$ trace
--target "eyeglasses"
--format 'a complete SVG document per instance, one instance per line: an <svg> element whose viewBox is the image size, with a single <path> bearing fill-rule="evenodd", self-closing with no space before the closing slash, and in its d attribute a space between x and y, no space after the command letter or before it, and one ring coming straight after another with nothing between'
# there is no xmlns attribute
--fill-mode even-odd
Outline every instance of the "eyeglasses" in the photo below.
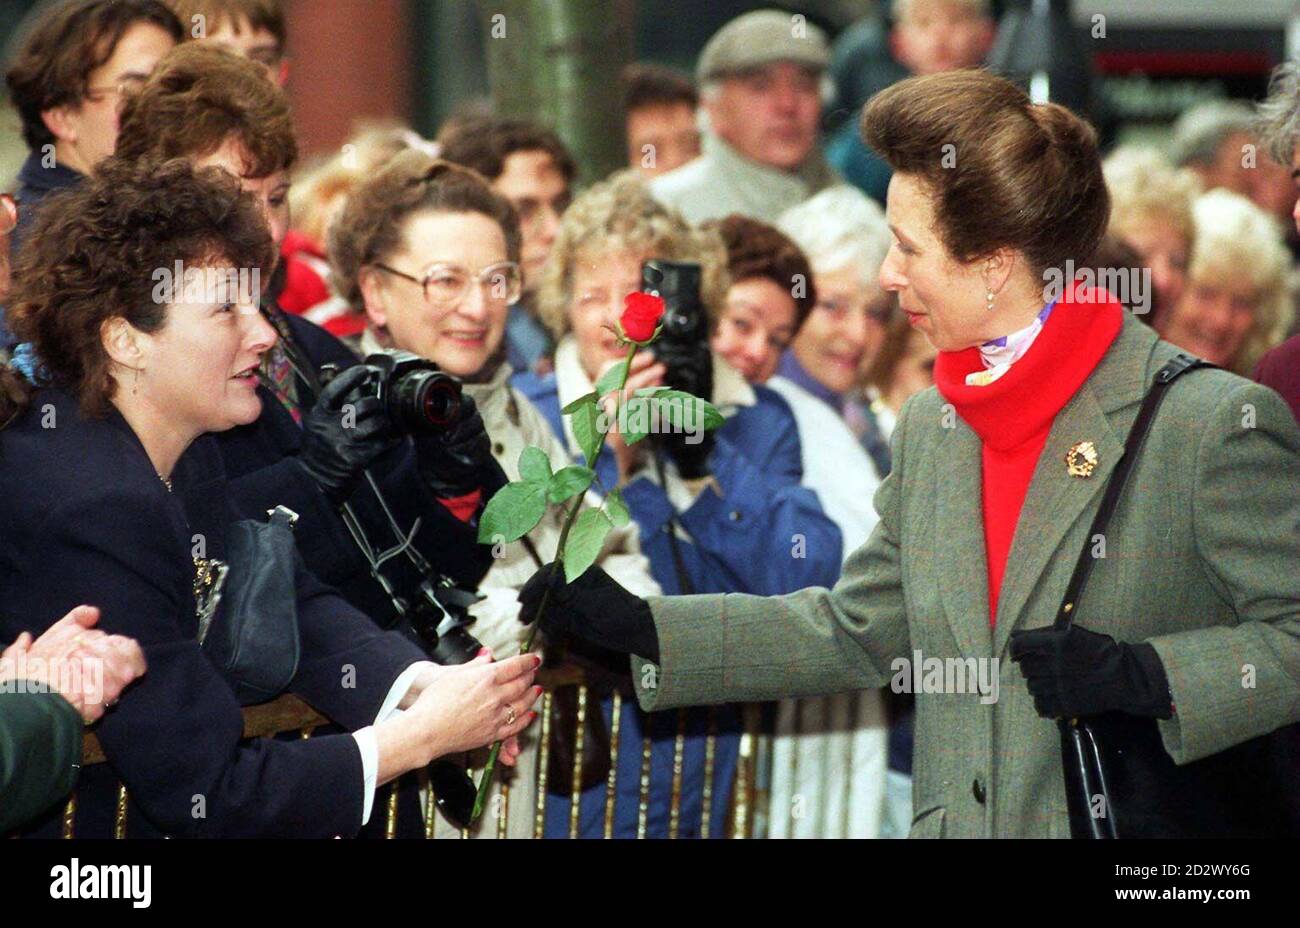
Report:
<svg viewBox="0 0 1300 928"><path fill-rule="evenodd" d="M139 75L129 75L123 77L113 86L86 89L84 96L93 102L98 102L106 96L115 95L119 98L136 93L145 85L146 77Z"/></svg>
<svg viewBox="0 0 1300 928"><path fill-rule="evenodd" d="M8 235L16 227L18 219L18 209L16 200L12 195L5 193L0 195L0 235Z"/></svg>
<svg viewBox="0 0 1300 928"><path fill-rule="evenodd" d="M459 265L448 263L436 263L420 278L380 263L375 264L376 268L421 285L427 304L438 309L451 309L460 305L466 297L472 283L477 282L486 300L512 304L520 298L522 287L522 277L519 265L514 262L503 262L486 267L476 275Z"/></svg>

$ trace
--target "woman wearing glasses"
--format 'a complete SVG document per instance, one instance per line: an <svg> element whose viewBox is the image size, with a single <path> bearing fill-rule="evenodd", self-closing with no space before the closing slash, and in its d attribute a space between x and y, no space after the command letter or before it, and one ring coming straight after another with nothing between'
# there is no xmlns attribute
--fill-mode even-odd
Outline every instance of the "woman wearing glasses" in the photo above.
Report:
<svg viewBox="0 0 1300 928"><path fill-rule="evenodd" d="M519 479L518 460L524 446L543 447L556 471L570 462L540 412L508 384L513 369L504 361L504 332L508 307L520 297L520 232L513 208L473 171L413 150L400 153L376 177L353 193L331 231L329 252L338 290L369 323L360 343L363 353L390 348L404 349L434 361L446 372L461 378L483 417L497 459L511 480ZM542 563L553 558L560 532L560 514L557 509L521 542L496 546L496 558L479 588L486 598L471 609L477 618L472 632L499 656L516 654L528 631L518 620L517 592ZM532 836L536 807L536 741L525 736L522 755L504 796L497 786L475 836ZM640 551L635 527L612 530L599 563L630 589L652 593L659 590ZM481 766L481 758L471 757L471 766Z"/></svg>
<svg viewBox="0 0 1300 928"><path fill-rule="evenodd" d="M49 372L49 384L36 389L0 367L0 641L39 631L80 603L99 607L103 631L137 639L150 670L105 713L96 732L109 762L85 769L73 814L50 813L32 825L33 833L50 837L69 827L79 836L293 836L355 835L375 810L375 788L437 758L506 738L502 757L514 762L517 734L533 719L535 661L527 656L490 665L490 654L458 667L436 667L398 633L384 633L294 560L289 564L299 640L297 660L277 668L289 689L348 730L305 739L245 741L236 686L247 678L225 676L199 635L203 618L214 632L237 620L251 572L227 542L226 524L255 513L234 511L212 434L256 419L261 410L255 371L276 337L248 292L222 285L236 269L269 268L273 244L254 200L221 169L197 170L182 160L129 162L112 158L75 190L60 193L38 220L17 264L11 307L15 333L32 345ZM175 281L169 293L155 271L179 262L212 284ZM265 583L255 589L258 606L283 603ZM131 800L119 808L118 778Z"/></svg>

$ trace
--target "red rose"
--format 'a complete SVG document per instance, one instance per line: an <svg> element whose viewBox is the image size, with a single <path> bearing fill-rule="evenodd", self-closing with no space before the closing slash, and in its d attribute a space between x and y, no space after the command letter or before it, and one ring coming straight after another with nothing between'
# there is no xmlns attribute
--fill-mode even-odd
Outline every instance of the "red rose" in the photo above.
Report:
<svg viewBox="0 0 1300 928"><path fill-rule="evenodd" d="M625 298L625 308L620 319L620 323L624 334L630 341L645 342L652 338L665 310L664 300L658 296L638 291L628 294Z"/></svg>

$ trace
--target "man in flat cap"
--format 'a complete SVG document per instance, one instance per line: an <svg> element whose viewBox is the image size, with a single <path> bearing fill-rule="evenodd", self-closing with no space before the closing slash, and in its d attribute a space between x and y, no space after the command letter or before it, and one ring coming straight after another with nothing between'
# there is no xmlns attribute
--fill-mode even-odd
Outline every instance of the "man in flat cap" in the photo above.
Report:
<svg viewBox="0 0 1300 928"><path fill-rule="evenodd" d="M783 211L840 180L822 158L816 143L822 105L821 81L828 62L827 42L822 31L799 15L776 10L758 10L732 20L711 38L699 57L696 73L707 122L701 157L652 181L650 190L661 202L680 211L693 224L737 212L772 224Z"/></svg>

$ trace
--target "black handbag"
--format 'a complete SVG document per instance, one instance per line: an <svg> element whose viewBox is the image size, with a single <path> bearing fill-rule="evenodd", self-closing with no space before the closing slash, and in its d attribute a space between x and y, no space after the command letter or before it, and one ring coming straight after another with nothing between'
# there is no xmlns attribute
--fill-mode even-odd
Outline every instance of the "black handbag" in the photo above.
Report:
<svg viewBox="0 0 1300 928"><path fill-rule="evenodd" d="M295 550L292 528L298 516L284 506L268 511L269 521L242 520L229 524L225 551L228 564L209 568L220 573L212 582L207 604L201 604L199 640L204 650L230 684L242 706L270 701L286 690L297 671L300 654L300 640L296 609ZM217 610L218 601L224 599L224 608Z"/></svg>
<svg viewBox="0 0 1300 928"><path fill-rule="evenodd" d="M1058 720L1071 836L1077 838L1221 837L1295 837L1297 771L1293 749L1300 726L1291 726L1243 743L1209 757L1179 767L1165 750L1155 720L1112 710L1092 717ZM1111 477L1087 538L1103 535L1165 393L1178 375L1211 364L1180 354L1158 371L1125 443L1124 452ZM1066 629L1078 612L1076 608L1093 563L1091 544L1084 544L1053 627Z"/></svg>

